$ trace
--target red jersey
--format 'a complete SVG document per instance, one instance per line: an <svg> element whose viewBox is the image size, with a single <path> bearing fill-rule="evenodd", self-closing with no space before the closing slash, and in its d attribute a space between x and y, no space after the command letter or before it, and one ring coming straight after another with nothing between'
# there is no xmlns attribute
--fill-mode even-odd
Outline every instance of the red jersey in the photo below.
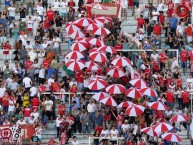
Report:
<svg viewBox="0 0 193 145"><path fill-rule="evenodd" d="M46 59L44 59L42 63L43 64L43 68L47 69L49 67L50 63L50 61Z"/></svg>
<svg viewBox="0 0 193 145"><path fill-rule="evenodd" d="M3 50L3 54L9 54L9 50L11 50L11 45L7 43L6 42L3 48L4 52Z"/></svg>
<svg viewBox="0 0 193 145"><path fill-rule="evenodd" d="M60 84L56 83L58 82L55 82L51 83L51 90L55 92L60 92Z"/></svg>
<svg viewBox="0 0 193 145"><path fill-rule="evenodd" d="M174 102L174 94L171 92L167 92L166 95L167 99L167 102Z"/></svg>
<svg viewBox="0 0 193 145"><path fill-rule="evenodd" d="M161 63L165 62L166 59L167 61L167 57L168 57L166 53L160 53L160 62L163 62Z"/></svg>
<svg viewBox="0 0 193 145"><path fill-rule="evenodd" d="M174 82L174 79L170 78L167 78L166 81L167 82L167 86L169 86L171 82Z"/></svg>
<svg viewBox="0 0 193 145"><path fill-rule="evenodd" d="M188 58L189 54L188 56L188 51L184 50L183 50L180 55L181 55L181 61L183 62L187 62Z"/></svg>
<svg viewBox="0 0 193 145"><path fill-rule="evenodd" d="M25 108L24 111L24 117L30 117L31 111L31 109L29 108Z"/></svg>
<svg viewBox="0 0 193 145"><path fill-rule="evenodd" d="M161 26L158 24L159 25L155 25L153 29L154 34L159 35L161 35Z"/></svg>
<svg viewBox="0 0 193 145"><path fill-rule="evenodd" d="M25 63L25 69L28 70L32 65L33 64L32 61L28 61L28 59Z"/></svg>
<svg viewBox="0 0 193 145"><path fill-rule="evenodd" d="M163 14L159 16L160 23L162 23L163 24L165 20L165 16Z"/></svg>
<svg viewBox="0 0 193 145"><path fill-rule="evenodd" d="M117 50L122 50L123 47L122 44L117 44L113 47Z"/></svg>
<svg viewBox="0 0 193 145"><path fill-rule="evenodd" d="M139 142L138 145L147 145L143 142Z"/></svg>
<svg viewBox="0 0 193 145"><path fill-rule="evenodd" d="M189 53L190 57L190 60L193 61L193 51L190 51L190 55Z"/></svg>
<svg viewBox="0 0 193 145"><path fill-rule="evenodd" d="M39 106L40 102L38 98L33 98L31 101L31 103L32 107L37 106Z"/></svg>
<svg viewBox="0 0 193 145"><path fill-rule="evenodd" d="M145 75L151 75L152 74L152 70L148 68L146 69L145 70Z"/></svg>
<svg viewBox="0 0 193 145"><path fill-rule="evenodd" d="M182 102L184 103L188 103L189 101L189 93L185 91L186 92L182 92L181 97L182 95Z"/></svg>
<svg viewBox="0 0 193 145"><path fill-rule="evenodd" d="M158 61L154 61L153 64L153 69L154 71L158 71L160 67Z"/></svg>
<svg viewBox="0 0 193 145"><path fill-rule="evenodd" d="M63 115L65 115L65 106L63 105L59 105L58 108L58 114Z"/></svg>
<svg viewBox="0 0 193 145"><path fill-rule="evenodd" d="M50 21L47 19L45 19L44 22L44 28L47 29L50 27Z"/></svg>
<svg viewBox="0 0 193 145"><path fill-rule="evenodd" d="M162 78L158 78L159 81L159 85L164 85L165 84L165 80Z"/></svg>
<svg viewBox="0 0 193 145"><path fill-rule="evenodd" d="M167 2L168 8L174 8L174 3L172 2Z"/></svg>
<svg viewBox="0 0 193 145"><path fill-rule="evenodd" d="M123 76L121 79L123 85L126 85L129 80L127 76Z"/></svg>
<svg viewBox="0 0 193 145"><path fill-rule="evenodd" d="M144 25L145 21L143 18L137 18L138 24L137 28L139 28Z"/></svg>
<svg viewBox="0 0 193 145"><path fill-rule="evenodd" d="M38 89L39 92L46 92L46 88L43 84L42 86L39 86Z"/></svg>
<svg viewBox="0 0 193 145"><path fill-rule="evenodd" d="M166 13L168 17L172 17L172 16L175 12L173 8L172 9L168 9L166 12Z"/></svg>
<svg viewBox="0 0 193 145"><path fill-rule="evenodd" d="M51 10L47 10L46 15L49 21L54 21L54 14L55 16L54 11Z"/></svg>
<svg viewBox="0 0 193 145"><path fill-rule="evenodd" d="M3 106L9 106L9 102L10 96L5 96L1 97L3 98Z"/></svg>
<svg viewBox="0 0 193 145"><path fill-rule="evenodd" d="M69 1L68 4L69 7L74 7L75 6L75 2L73 1Z"/></svg>
<svg viewBox="0 0 193 145"><path fill-rule="evenodd" d="M182 87L182 79L180 78L181 79L177 79L176 85L177 83L177 88Z"/></svg>
<svg viewBox="0 0 193 145"><path fill-rule="evenodd" d="M81 71L76 73L77 81L79 83L83 83L84 79L83 78L84 73Z"/></svg>

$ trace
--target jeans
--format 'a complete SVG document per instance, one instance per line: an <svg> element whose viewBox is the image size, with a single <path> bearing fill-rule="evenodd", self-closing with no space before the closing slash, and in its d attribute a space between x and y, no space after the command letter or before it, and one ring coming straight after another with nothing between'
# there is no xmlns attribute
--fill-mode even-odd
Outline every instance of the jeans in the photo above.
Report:
<svg viewBox="0 0 193 145"><path fill-rule="evenodd" d="M27 7L27 12L29 15L29 9L31 9L31 15L33 15L33 2L28 2L26 3Z"/></svg>
<svg viewBox="0 0 193 145"><path fill-rule="evenodd" d="M121 126L119 125L118 124L117 129L120 135L121 131Z"/></svg>
<svg viewBox="0 0 193 145"><path fill-rule="evenodd" d="M83 83L78 83L78 90L80 93L83 89L84 85Z"/></svg>
<svg viewBox="0 0 193 145"><path fill-rule="evenodd" d="M190 136L190 125L188 123L186 127L187 127L187 138L191 137Z"/></svg>
<svg viewBox="0 0 193 145"><path fill-rule="evenodd" d="M93 129L95 129L95 112L88 112L89 118L89 120L90 118L93 124Z"/></svg>
<svg viewBox="0 0 193 145"><path fill-rule="evenodd" d="M10 25L12 21L16 19L15 18L14 16L9 16Z"/></svg>
<svg viewBox="0 0 193 145"><path fill-rule="evenodd" d="M90 134L90 125L82 125L82 131L84 135L86 132Z"/></svg>
<svg viewBox="0 0 193 145"><path fill-rule="evenodd" d="M182 98L178 98L178 102L179 110L182 110Z"/></svg>
<svg viewBox="0 0 193 145"><path fill-rule="evenodd" d="M174 105L174 103L172 102L167 102L167 107L170 107L170 109L173 109Z"/></svg>

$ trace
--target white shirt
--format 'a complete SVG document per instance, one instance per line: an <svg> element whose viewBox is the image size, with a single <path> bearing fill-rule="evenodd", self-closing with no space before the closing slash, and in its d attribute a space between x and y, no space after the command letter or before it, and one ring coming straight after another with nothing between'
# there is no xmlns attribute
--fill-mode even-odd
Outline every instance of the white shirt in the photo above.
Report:
<svg viewBox="0 0 193 145"><path fill-rule="evenodd" d="M1 99L4 94L6 90L5 88L0 88L0 97Z"/></svg>
<svg viewBox="0 0 193 145"><path fill-rule="evenodd" d="M155 54L152 53L151 56L151 58L154 58L152 59L157 61L159 57L159 55L157 53Z"/></svg>
<svg viewBox="0 0 193 145"><path fill-rule="evenodd" d="M39 71L39 78L45 78L45 69L43 68L42 67Z"/></svg>
<svg viewBox="0 0 193 145"><path fill-rule="evenodd" d="M24 120L21 122L19 119L16 123L16 125L27 125L26 121Z"/></svg>
<svg viewBox="0 0 193 145"><path fill-rule="evenodd" d="M172 113L172 110L168 111L167 109L165 112L166 116L168 116L172 115L173 111Z"/></svg>
<svg viewBox="0 0 193 145"><path fill-rule="evenodd" d="M124 132L128 131L130 127L130 125L128 124L122 124L121 128L123 131Z"/></svg>
<svg viewBox="0 0 193 145"><path fill-rule="evenodd" d="M79 145L79 142L78 141L74 142L76 141L71 141L71 144L74 145Z"/></svg>
<svg viewBox="0 0 193 145"><path fill-rule="evenodd" d="M27 24L27 28L33 28L33 21L31 20L29 20L25 23Z"/></svg>
<svg viewBox="0 0 193 145"><path fill-rule="evenodd" d="M84 87L87 88L90 81L90 78L86 78L88 79L84 79Z"/></svg>
<svg viewBox="0 0 193 145"><path fill-rule="evenodd" d="M75 81L76 82L71 81L69 84L69 85L71 88L74 84L77 85L79 84Z"/></svg>
<svg viewBox="0 0 193 145"><path fill-rule="evenodd" d="M58 8L60 6L60 2L56 1L58 2L53 2L53 6L54 8Z"/></svg>
<svg viewBox="0 0 193 145"><path fill-rule="evenodd" d="M34 120L38 119L39 117L39 113L37 112L33 112L29 115L32 116L34 116Z"/></svg>
<svg viewBox="0 0 193 145"><path fill-rule="evenodd" d="M25 88L30 88L31 86L31 82L32 82L30 78L29 77L25 77L23 80L23 85L24 83Z"/></svg>
<svg viewBox="0 0 193 145"><path fill-rule="evenodd" d="M39 15L43 15L43 12L44 10L42 6L37 6L37 13L38 11Z"/></svg>
<svg viewBox="0 0 193 145"><path fill-rule="evenodd" d="M61 122L63 121L61 117L60 120L57 116L56 123L56 127L59 127Z"/></svg>
<svg viewBox="0 0 193 145"><path fill-rule="evenodd" d="M53 45L54 43L53 48L58 48L59 46L59 42L61 42L61 39L58 37L54 38L53 39Z"/></svg>
<svg viewBox="0 0 193 145"><path fill-rule="evenodd" d="M41 138L41 134L43 130L42 128L35 128L36 135L40 140Z"/></svg>
<svg viewBox="0 0 193 145"><path fill-rule="evenodd" d="M177 31L181 34L183 35L184 29L182 26L178 25L177 27Z"/></svg>
<svg viewBox="0 0 193 145"><path fill-rule="evenodd" d="M10 7L8 8L9 14L9 16L14 17L15 17L15 13L16 9L15 7Z"/></svg>
<svg viewBox="0 0 193 145"><path fill-rule="evenodd" d="M15 109L15 104L14 106L15 101L11 100L9 100L9 104L8 111L14 111Z"/></svg>
<svg viewBox="0 0 193 145"><path fill-rule="evenodd" d="M51 86L51 83L55 82L54 81L54 79L53 78L49 78L48 81L49 86Z"/></svg>
<svg viewBox="0 0 193 145"><path fill-rule="evenodd" d="M29 46L27 43L25 47L27 52L28 51L30 51L27 49L33 49L33 47L30 43Z"/></svg>
<svg viewBox="0 0 193 145"><path fill-rule="evenodd" d="M152 12L153 18L151 19L157 21L159 14L158 10L157 12L154 11Z"/></svg>
<svg viewBox="0 0 193 145"><path fill-rule="evenodd" d="M51 110L53 105L53 101L52 100L46 101L48 100L45 101L46 111L50 111Z"/></svg>
<svg viewBox="0 0 193 145"><path fill-rule="evenodd" d="M97 109L96 104L92 103L93 104L89 103L87 106L87 111L90 112L95 112Z"/></svg>
<svg viewBox="0 0 193 145"><path fill-rule="evenodd" d="M112 138L117 138L118 136L118 130L116 129L114 130L110 130L110 134Z"/></svg>
<svg viewBox="0 0 193 145"><path fill-rule="evenodd" d="M37 88L35 87L31 87L30 90L31 94L29 95L32 96L32 97L37 94Z"/></svg>
<svg viewBox="0 0 193 145"><path fill-rule="evenodd" d="M34 61L37 57L37 53L35 52L33 51L35 50L31 50L28 54L30 58L30 59L33 63Z"/></svg>
<svg viewBox="0 0 193 145"><path fill-rule="evenodd" d="M41 17L39 16L35 16L34 19L34 24L39 25L37 24L41 21Z"/></svg>
<svg viewBox="0 0 193 145"><path fill-rule="evenodd" d="M102 130L101 133L102 138L103 137L107 137L109 134L109 130Z"/></svg>

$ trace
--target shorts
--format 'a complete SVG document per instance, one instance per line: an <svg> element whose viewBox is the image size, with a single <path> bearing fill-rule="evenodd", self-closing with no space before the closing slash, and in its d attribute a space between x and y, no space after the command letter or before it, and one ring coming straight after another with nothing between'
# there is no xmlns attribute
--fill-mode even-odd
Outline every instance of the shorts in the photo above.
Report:
<svg viewBox="0 0 193 145"><path fill-rule="evenodd" d="M27 28L28 31L32 31L32 28Z"/></svg>
<svg viewBox="0 0 193 145"><path fill-rule="evenodd" d="M110 115L104 115L104 116L103 120L106 121L106 120L110 120Z"/></svg>
<svg viewBox="0 0 193 145"><path fill-rule="evenodd" d="M186 66L187 68L187 62L181 62L181 67L185 68Z"/></svg>
<svg viewBox="0 0 193 145"><path fill-rule="evenodd" d="M6 42L6 37L1 36L0 39L0 43L2 43Z"/></svg>
<svg viewBox="0 0 193 145"><path fill-rule="evenodd" d="M133 2L133 6L137 6L135 7L139 8L139 2Z"/></svg>

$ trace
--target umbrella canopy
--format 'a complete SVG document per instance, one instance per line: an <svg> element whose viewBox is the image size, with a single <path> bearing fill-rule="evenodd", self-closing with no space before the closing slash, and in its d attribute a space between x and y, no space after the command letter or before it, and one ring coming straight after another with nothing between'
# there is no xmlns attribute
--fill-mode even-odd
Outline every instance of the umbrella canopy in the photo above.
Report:
<svg viewBox="0 0 193 145"><path fill-rule="evenodd" d="M104 28L100 28L94 31L95 36L96 35L99 35L106 36L111 33L108 29Z"/></svg>
<svg viewBox="0 0 193 145"><path fill-rule="evenodd" d="M160 122L162 123L159 122L153 126L153 130L156 132L165 132L170 131L173 127L169 124L165 122Z"/></svg>
<svg viewBox="0 0 193 145"><path fill-rule="evenodd" d="M95 71L102 70L102 69L99 65L92 61L87 61L85 64L87 68L88 71Z"/></svg>
<svg viewBox="0 0 193 145"><path fill-rule="evenodd" d="M130 101L125 101L121 103L116 107L119 108L127 108L127 107L132 105L134 104Z"/></svg>
<svg viewBox="0 0 193 145"><path fill-rule="evenodd" d="M88 26L88 25L93 23L93 20L89 18L81 18L75 21L75 23L79 26L83 27Z"/></svg>
<svg viewBox="0 0 193 145"><path fill-rule="evenodd" d="M108 93L104 92L99 92L101 93L97 93L91 97L94 99L95 99L95 100L100 102L101 100L105 98L110 96Z"/></svg>
<svg viewBox="0 0 193 145"><path fill-rule="evenodd" d="M118 84L114 84L109 86L105 89L106 91L107 92L111 94L121 94L125 91L125 87L122 85Z"/></svg>
<svg viewBox="0 0 193 145"><path fill-rule="evenodd" d="M156 97L157 95L156 91L152 90L154 89L148 88L144 88L140 89L140 91L143 95L147 95L152 97Z"/></svg>
<svg viewBox="0 0 193 145"><path fill-rule="evenodd" d="M104 44L102 41L96 38L92 38L88 39L88 41L89 43L98 47L105 45Z"/></svg>
<svg viewBox="0 0 193 145"><path fill-rule="evenodd" d="M77 71L81 70L86 67L84 62L81 60L76 60L73 59L69 60L69 61L66 65L67 68L72 71Z"/></svg>
<svg viewBox="0 0 193 145"><path fill-rule="evenodd" d="M91 23L93 24L88 24L90 25L86 26L85 30L89 31L96 30L100 28L100 26L95 23Z"/></svg>
<svg viewBox="0 0 193 145"><path fill-rule="evenodd" d="M147 84L144 80L140 79L133 79L128 82L135 87L140 88L138 89L146 88L149 86Z"/></svg>
<svg viewBox="0 0 193 145"><path fill-rule="evenodd" d="M136 116L140 115L144 113L145 107L141 105L139 105L133 104L133 105L128 107L126 110L125 114L129 116Z"/></svg>
<svg viewBox="0 0 193 145"><path fill-rule="evenodd" d="M102 46L98 48L98 50L103 51L105 51L111 54L117 54L117 53L116 49L110 46L105 46L107 45L103 46Z"/></svg>
<svg viewBox="0 0 193 145"><path fill-rule="evenodd" d="M134 99L138 98L141 98L142 96L142 95L139 91L138 89L134 88L130 88L126 90L125 93L126 96L132 98L136 98Z"/></svg>
<svg viewBox="0 0 193 145"><path fill-rule="evenodd" d="M108 68L107 71L107 75L111 75L109 76L116 78L120 78L124 76L125 76L125 74L123 70L121 70L123 69L115 66Z"/></svg>
<svg viewBox="0 0 193 145"><path fill-rule="evenodd" d="M106 97L100 101L102 103L108 106L117 106L117 104L115 100L114 101L113 97L109 96L110 97Z"/></svg>
<svg viewBox="0 0 193 145"><path fill-rule="evenodd" d="M73 23L66 25L65 29L66 29L67 34L69 35L81 29L80 28L78 25L77 25Z"/></svg>
<svg viewBox="0 0 193 145"><path fill-rule="evenodd" d="M173 133L166 133L160 136L165 140L173 142L182 142L182 140L177 134Z"/></svg>
<svg viewBox="0 0 193 145"><path fill-rule="evenodd" d="M190 118L184 115L178 114L180 115L176 115L174 116L169 120L172 122L177 122L186 121L190 120Z"/></svg>
<svg viewBox="0 0 193 145"><path fill-rule="evenodd" d="M84 58L84 56L81 52L77 51L72 51L70 52L65 56L71 59L77 59Z"/></svg>
<svg viewBox="0 0 193 145"><path fill-rule="evenodd" d="M94 19L102 22L107 23L112 21L112 18L103 16L99 17L97 17Z"/></svg>
<svg viewBox="0 0 193 145"><path fill-rule="evenodd" d="M89 82L88 87L90 90L99 90L105 88L108 83L104 80L100 78L95 78L93 79Z"/></svg>
<svg viewBox="0 0 193 145"><path fill-rule="evenodd" d="M101 10L108 10L108 8L103 5L99 3L94 3L94 5L93 3L91 7L94 9Z"/></svg>
<svg viewBox="0 0 193 145"><path fill-rule="evenodd" d="M99 62L106 62L107 60L106 54L104 52L100 51L91 51L93 52L89 53L89 58L94 61Z"/></svg>
<svg viewBox="0 0 193 145"><path fill-rule="evenodd" d="M77 51L81 52L87 49L88 45L89 44L85 44L87 43L76 41L78 42L73 43L71 47L72 52L73 51Z"/></svg>
<svg viewBox="0 0 193 145"><path fill-rule="evenodd" d="M142 129L141 128L141 132L143 132L148 135L154 137L159 137L161 133L158 133L154 131L152 127L147 127Z"/></svg>
<svg viewBox="0 0 193 145"><path fill-rule="evenodd" d="M81 31L80 30L73 32L70 36L70 38L75 39L79 37L84 37L86 35Z"/></svg>
<svg viewBox="0 0 193 145"><path fill-rule="evenodd" d="M114 59L111 63L112 64L115 66L123 67L127 66L131 64L131 62L128 58L124 57L118 57Z"/></svg>
<svg viewBox="0 0 193 145"><path fill-rule="evenodd" d="M164 104L158 101L159 102L156 102L148 103L148 106L153 109L158 110L168 110L167 106Z"/></svg>

